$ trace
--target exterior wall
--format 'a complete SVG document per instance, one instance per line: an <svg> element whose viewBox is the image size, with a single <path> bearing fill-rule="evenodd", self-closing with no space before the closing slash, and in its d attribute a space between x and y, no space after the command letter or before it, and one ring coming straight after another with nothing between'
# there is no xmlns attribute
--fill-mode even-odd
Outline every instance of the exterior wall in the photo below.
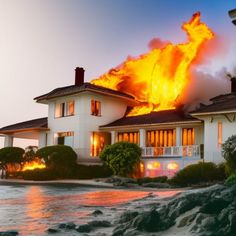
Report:
<svg viewBox="0 0 236 236"><path fill-rule="evenodd" d="M104 125L122 117L126 110L127 106L126 102L118 98L115 98L88 92L82 93L76 96L61 98L54 100L49 103L48 120L48 126L50 129L47 139L47 145L51 145L55 144L55 140L54 135L59 132L63 132L74 131L74 138L73 147L77 152L80 158L88 158L90 151L90 137L92 132L99 131L99 126ZM55 104L62 102L70 101L75 100L74 109L74 116L55 118ZM91 100L93 99L101 102L101 116L95 116L91 115Z"/></svg>
<svg viewBox="0 0 236 236"><path fill-rule="evenodd" d="M202 118L204 121L204 153L205 161L211 161L209 162L219 163L224 161L224 160L221 154L221 149L218 145L218 122L222 122L222 143L224 143L227 139L229 137L236 134L236 121L234 120L233 119L233 115L227 117L229 117L231 121L231 123L225 116L221 115L216 115L214 116L209 116Z"/></svg>

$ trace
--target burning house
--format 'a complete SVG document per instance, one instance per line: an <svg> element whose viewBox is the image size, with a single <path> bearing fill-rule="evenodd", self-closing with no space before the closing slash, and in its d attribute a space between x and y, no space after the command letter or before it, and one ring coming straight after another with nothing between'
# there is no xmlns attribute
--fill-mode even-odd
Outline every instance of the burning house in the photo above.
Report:
<svg viewBox="0 0 236 236"><path fill-rule="evenodd" d="M137 58L129 58L121 65L89 83L84 82L84 69L77 67L75 71L75 81L74 85L58 88L50 92L35 98L36 102L48 105L48 117L23 122L1 128L0 133L5 136L5 146L12 146L14 137L19 138L38 139L40 147L58 144L68 145L74 148L78 155L78 162L86 164L100 163L99 154L106 145L121 141L126 141L137 143L143 150L142 157L141 170L145 176L172 175L177 171L190 164L196 163L203 160L218 163L224 160L221 155L221 144L230 136L236 133L236 89L235 82L232 78L232 89L231 93L212 98L209 105L202 106L192 112L188 112L183 109L183 99L184 91L191 78L190 68L198 59L199 53L204 43L214 37L213 33L204 23L200 22L200 14L196 13L189 22L183 24L182 29L187 33L188 41L184 43L175 45L168 43L160 48L155 48Z"/></svg>

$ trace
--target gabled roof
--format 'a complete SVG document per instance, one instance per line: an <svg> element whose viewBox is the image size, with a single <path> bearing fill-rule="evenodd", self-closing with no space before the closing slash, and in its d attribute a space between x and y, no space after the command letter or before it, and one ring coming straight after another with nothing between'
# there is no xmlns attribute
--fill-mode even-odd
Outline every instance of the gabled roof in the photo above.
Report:
<svg viewBox="0 0 236 236"><path fill-rule="evenodd" d="M212 104L202 106L194 111L190 112L190 114L195 115L205 114L210 113L215 114L213 113L218 113L222 112L223 113L227 112L236 111L236 93L229 93L231 94L220 95L209 100L212 101Z"/></svg>
<svg viewBox="0 0 236 236"><path fill-rule="evenodd" d="M45 118L40 118L26 121L22 122L7 126L1 128L0 130L0 134L12 133L14 132L21 131L26 130L24 131L31 130L47 130L48 128L48 124L47 117L43 117Z"/></svg>
<svg viewBox="0 0 236 236"><path fill-rule="evenodd" d="M114 90L106 88L88 83L85 83L80 86L73 85L64 87L57 88L48 93L45 94L34 98L37 102L44 100L48 100L53 98L65 96L72 95L87 91L96 92L96 93L105 94L113 96L125 98L134 100L134 97L130 95Z"/></svg>
<svg viewBox="0 0 236 236"><path fill-rule="evenodd" d="M176 123L195 122L201 122L201 121L186 114L183 111L179 110L166 110L164 111L152 112L148 114L136 116L124 117L106 125L102 126L99 127L101 128L105 128L116 127L127 126L144 125L148 125Z"/></svg>

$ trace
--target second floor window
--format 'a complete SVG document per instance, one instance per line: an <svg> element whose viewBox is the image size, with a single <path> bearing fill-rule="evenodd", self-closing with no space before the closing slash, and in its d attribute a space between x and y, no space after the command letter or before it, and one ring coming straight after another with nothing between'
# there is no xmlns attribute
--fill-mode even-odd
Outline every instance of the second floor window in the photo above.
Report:
<svg viewBox="0 0 236 236"><path fill-rule="evenodd" d="M60 103L56 103L55 112L55 116L56 118L69 116L73 116L74 114L74 101L67 101L69 102Z"/></svg>
<svg viewBox="0 0 236 236"><path fill-rule="evenodd" d="M91 101L91 115L97 116L101 116L101 102L100 101L92 100Z"/></svg>

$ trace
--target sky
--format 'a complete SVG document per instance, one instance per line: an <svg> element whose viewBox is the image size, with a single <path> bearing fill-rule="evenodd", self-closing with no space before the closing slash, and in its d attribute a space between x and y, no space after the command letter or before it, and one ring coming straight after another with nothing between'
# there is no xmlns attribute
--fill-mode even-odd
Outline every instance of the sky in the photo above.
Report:
<svg viewBox="0 0 236 236"><path fill-rule="evenodd" d="M189 20L195 11L201 11L201 19L213 30L222 43L222 51L209 59L202 69L213 75L224 67L231 72L236 64L236 27L232 24L227 11L236 7L236 1L230 0L149 0L0 0L0 127L23 121L47 116L47 105L36 104L33 98L48 92L54 88L74 84L74 70L76 66L85 67L85 80L89 81L118 65L130 55L137 56L148 51L148 44L150 40L156 37L176 43L186 41L186 35L181 29L181 24ZM0 148L3 144L3 138L0 138ZM19 145L24 145L19 140Z"/></svg>

